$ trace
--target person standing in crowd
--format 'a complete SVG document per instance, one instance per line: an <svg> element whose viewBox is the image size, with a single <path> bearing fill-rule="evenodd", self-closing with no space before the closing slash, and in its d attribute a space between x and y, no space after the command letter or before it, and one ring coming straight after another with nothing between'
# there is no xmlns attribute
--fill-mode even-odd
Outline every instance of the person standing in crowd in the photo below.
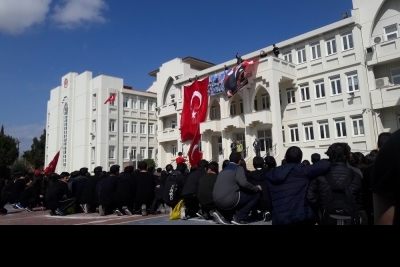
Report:
<svg viewBox="0 0 400 267"><path fill-rule="evenodd" d="M74 178L71 184L71 188L72 196L75 197L75 207L76 212L86 212L82 200L82 198L86 182L88 181L88 176L91 176L88 172L88 168L84 167L79 170L79 175Z"/></svg>
<svg viewBox="0 0 400 267"><path fill-rule="evenodd" d="M270 191L273 209L272 216L272 225L315 225L317 221L317 216L307 202L306 196L307 190L310 180L326 173L329 169L330 165L329 161L322 160L312 165L305 166L301 163L303 155L302 150L296 146L290 146L285 153L285 163L273 169L267 173L267 183Z"/></svg>
<svg viewBox="0 0 400 267"><path fill-rule="evenodd" d="M150 211L151 214L155 214L164 213L166 212L166 206L163 199L163 194L165 182L167 176L167 172L162 170L162 168L157 168L156 172L154 174L155 187L154 190L154 198ZM158 210L162 204L163 208L159 212Z"/></svg>
<svg viewBox="0 0 400 267"><path fill-rule="evenodd" d="M113 212L116 208L115 199L114 201L115 193L118 183L118 179L120 171L120 165L112 165L110 168L109 175L101 180L98 184L99 186L99 193L98 197L99 205L99 212L100 216L105 216L109 214L113 214Z"/></svg>
<svg viewBox="0 0 400 267"><path fill-rule="evenodd" d="M186 158L188 157L184 156L183 156L182 152L178 152L178 157L176 159L176 164L183 163L187 161Z"/></svg>
<svg viewBox="0 0 400 267"><path fill-rule="evenodd" d="M266 156L264 159L264 166L267 170L271 170L277 166L277 163L274 157L272 156Z"/></svg>
<svg viewBox="0 0 400 267"><path fill-rule="evenodd" d="M320 160L321 160L321 155L318 153L313 153L311 156L311 163L313 164Z"/></svg>
<svg viewBox="0 0 400 267"><path fill-rule="evenodd" d="M240 154L242 159L244 158L243 155L243 146L241 142L241 141L238 140L237 142L236 151Z"/></svg>
<svg viewBox="0 0 400 267"><path fill-rule="evenodd" d="M67 184L69 179L70 174L67 172L63 172L59 175L56 173L50 174L49 180L49 184L46 191L46 196L45 196L47 204L47 208L51 216L55 215L66 216L65 211L75 203L75 199L72 195L72 193L69 189Z"/></svg>
<svg viewBox="0 0 400 267"><path fill-rule="evenodd" d="M256 154L257 157L261 157L261 153L260 155L261 149L261 144L258 139L259 138L255 138L255 141L253 142L253 146L255 150Z"/></svg>
<svg viewBox="0 0 400 267"><path fill-rule="evenodd" d="M198 188L197 199L200 205L201 213L196 214L206 220L212 219L212 214L216 208L212 193L213 193L214 186L219 172L218 169L219 167L217 162L213 161L208 163L207 170L206 174L200 177L199 182Z"/></svg>
<svg viewBox="0 0 400 267"><path fill-rule="evenodd" d="M231 150L231 153L236 152L237 152L237 144L236 140L233 140L230 146Z"/></svg>

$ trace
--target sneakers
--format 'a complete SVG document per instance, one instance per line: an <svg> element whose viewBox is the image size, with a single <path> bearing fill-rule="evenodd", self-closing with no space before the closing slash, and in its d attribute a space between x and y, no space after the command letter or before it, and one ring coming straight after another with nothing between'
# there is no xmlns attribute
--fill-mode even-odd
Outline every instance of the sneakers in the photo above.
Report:
<svg viewBox="0 0 400 267"><path fill-rule="evenodd" d="M65 216L65 213L59 208L58 207L55 211L56 214L60 216Z"/></svg>
<svg viewBox="0 0 400 267"><path fill-rule="evenodd" d="M14 209L24 209L21 205L20 203L15 203L12 205Z"/></svg>
<svg viewBox="0 0 400 267"><path fill-rule="evenodd" d="M100 204L98 210L99 208L99 215L101 216L105 216L106 214L105 215L105 210L103 206L101 205Z"/></svg>
<svg viewBox="0 0 400 267"><path fill-rule="evenodd" d="M264 222L271 221L271 215L269 211L265 211L263 214L263 220Z"/></svg>
<svg viewBox="0 0 400 267"><path fill-rule="evenodd" d="M85 214L88 214L89 212L89 205L87 204L80 204L80 206L82 210Z"/></svg>
<svg viewBox="0 0 400 267"><path fill-rule="evenodd" d="M117 210L116 208L115 213L117 216L122 216L123 215L121 211L118 209Z"/></svg>
<svg viewBox="0 0 400 267"><path fill-rule="evenodd" d="M28 207L25 208L25 210L29 212L33 212L33 209L32 208L28 206Z"/></svg>
<svg viewBox="0 0 400 267"><path fill-rule="evenodd" d="M52 210L48 210L49 214L52 216L56 215L54 211Z"/></svg>
<svg viewBox="0 0 400 267"><path fill-rule="evenodd" d="M181 207L180 214L180 219L182 220L186 220L188 219L186 215L186 209L184 205Z"/></svg>
<svg viewBox="0 0 400 267"><path fill-rule="evenodd" d="M132 216L133 215L131 211L127 208L125 209L124 210L125 215L130 216Z"/></svg>
<svg viewBox="0 0 400 267"><path fill-rule="evenodd" d="M200 211L195 214L200 218L204 218L204 217L203 215Z"/></svg>
<svg viewBox="0 0 400 267"><path fill-rule="evenodd" d="M245 221L238 221L235 219L234 218L231 222L232 224L239 225L249 225L249 223Z"/></svg>
<svg viewBox="0 0 400 267"><path fill-rule="evenodd" d="M225 219L221 213L217 210L216 210L212 213L217 223L218 223L226 225L230 225L230 222Z"/></svg>
<svg viewBox="0 0 400 267"><path fill-rule="evenodd" d="M141 207L141 215L143 216L147 216L148 215L147 211L146 206L144 203Z"/></svg>

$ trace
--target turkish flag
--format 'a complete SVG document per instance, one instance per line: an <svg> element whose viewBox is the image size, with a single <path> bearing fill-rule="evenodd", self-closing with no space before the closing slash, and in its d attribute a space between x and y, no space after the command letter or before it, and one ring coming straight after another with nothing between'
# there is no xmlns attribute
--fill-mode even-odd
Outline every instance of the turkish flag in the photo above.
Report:
<svg viewBox="0 0 400 267"><path fill-rule="evenodd" d="M60 152L59 150L53 159L45 169L44 172L44 174L54 173L58 162Z"/></svg>
<svg viewBox="0 0 400 267"><path fill-rule="evenodd" d="M193 166L197 166L198 162L203 158L203 153L199 151L199 143L201 138L200 129L199 127L198 127L195 135L188 152L189 161L192 167Z"/></svg>
<svg viewBox="0 0 400 267"><path fill-rule="evenodd" d="M204 122L206 118L208 106L208 91L209 77L208 77L200 81L196 80L192 84L188 86L184 86L184 93L182 113L180 124L181 136L181 141L184 142L193 139L199 126L199 123Z"/></svg>
<svg viewBox="0 0 400 267"><path fill-rule="evenodd" d="M114 102L115 100L116 94L114 93L105 101L104 105L105 104L109 102Z"/></svg>

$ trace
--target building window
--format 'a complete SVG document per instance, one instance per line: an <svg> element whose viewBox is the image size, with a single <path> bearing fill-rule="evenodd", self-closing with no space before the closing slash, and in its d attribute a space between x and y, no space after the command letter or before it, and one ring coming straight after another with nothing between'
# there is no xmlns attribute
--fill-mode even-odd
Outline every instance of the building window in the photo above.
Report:
<svg viewBox="0 0 400 267"><path fill-rule="evenodd" d="M268 94L262 94L262 109L265 110L270 108L270 98Z"/></svg>
<svg viewBox="0 0 400 267"><path fill-rule="evenodd" d="M292 63L292 55L291 51L287 51L289 52L283 53L283 58L284 60L289 62Z"/></svg>
<svg viewBox="0 0 400 267"><path fill-rule="evenodd" d="M126 97L124 97L123 102L123 106L124 108L128 108L128 98Z"/></svg>
<svg viewBox="0 0 400 267"><path fill-rule="evenodd" d="M175 102L175 94L171 94L170 97L170 102L173 103Z"/></svg>
<svg viewBox="0 0 400 267"><path fill-rule="evenodd" d="M97 148L93 147L91 149L91 161L95 161L96 159L96 149Z"/></svg>
<svg viewBox="0 0 400 267"><path fill-rule="evenodd" d="M312 123L306 123L308 124L304 124L304 135L305 141L313 141L314 139L313 127Z"/></svg>
<svg viewBox="0 0 400 267"><path fill-rule="evenodd" d="M95 94L93 94L92 101L92 106L95 107L97 106L97 95Z"/></svg>
<svg viewBox="0 0 400 267"><path fill-rule="evenodd" d="M364 129L363 120L361 116L357 116L352 118L353 126L353 136L363 136L364 134Z"/></svg>
<svg viewBox="0 0 400 267"><path fill-rule="evenodd" d="M109 106L116 106L115 103L117 101L111 101L113 102L107 102L111 105ZM110 96L111 97L114 93L111 93Z"/></svg>
<svg viewBox="0 0 400 267"><path fill-rule="evenodd" d="M320 122L319 123L319 136L321 140L325 140L330 138L329 130L329 126L328 121L322 121Z"/></svg>
<svg viewBox="0 0 400 267"><path fill-rule="evenodd" d="M137 100L136 99L132 99L132 107L133 109L137 109Z"/></svg>
<svg viewBox="0 0 400 267"><path fill-rule="evenodd" d="M125 159L129 159L128 148L129 147L124 147L123 150L123 158Z"/></svg>
<svg viewBox="0 0 400 267"><path fill-rule="evenodd" d="M240 100L239 104L240 108L240 114L243 114L244 113L243 106L243 100Z"/></svg>
<svg viewBox="0 0 400 267"><path fill-rule="evenodd" d="M236 115L236 105L235 101L233 101L230 106L230 115L232 116Z"/></svg>
<svg viewBox="0 0 400 267"><path fill-rule="evenodd" d="M289 126L290 132L290 141L291 143L296 142L300 141L299 140L299 136L298 127L296 126Z"/></svg>
<svg viewBox="0 0 400 267"><path fill-rule="evenodd" d="M343 48L344 51L351 49L355 48L354 47L353 38L352 33L348 32L350 33L345 33L341 35Z"/></svg>
<svg viewBox="0 0 400 267"><path fill-rule="evenodd" d="M359 91L359 89L358 76L356 72L355 73L351 73L347 74L348 90L349 93L357 91Z"/></svg>
<svg viewBox="0 0 400 267"><path fill-rule="evenodd" d="M392 81L393 84L400 84L400 68L395 68L397 69L391 69L391 73Z"/></svg>
<svg viewBox="0 0 400 267"><path fill-rule="evenodd" d="M145 127L146 129L146 123L140 123L140 134L146 134Z"/></svg>
<svg viewBox="0 0 400 267"><path fill-rule="evenodd" d="M136 153L136 147L132 147L131 149L130 156L132 156L132 158L136 159L137 153L136 155L137 151Z"/></svg>
<svg viewBox="0 0 400 267"><path fill-rule="evenodd" d="M216 106L212 106L210 112L211 110L210 115L210 119L212 120L216 120L217 118L217 113Z"/></svg>
<svg viewBox="0 0 400 267"><path fill-rule="evenodd" d="M125 133L129 133L129 122L125 121L124 122L123 128L124 126L123 131Z"/></svg>
<svg viewBox="0 0 400 267"><path fill-rule="evenodd" d="M330 80L331 91L332 95L340 95L342 93L340 80L340 76L337 76L329 78Z"/></svg>
<svg viewBox="0 0 400 267"><path fill-rule="evenodd" d="M282 133L283 143L285 143L285 133L284 126L282 126Z"/></svg>
<svg viewBox="0 0 400 267"><path fill-rule="evenodd" d="M306 62L306 56L305 47L301 47L303 48L299 48L296 50L297 56L298 65L299 64L305 62Z"/></svg>
<svg viewBox="0 0 400 267"><path fill-rule="evenodd" d="M148 103L149 111L154 111L154 102L150 101Z"/></svg>
<svg viewBox="0 0 400 267"><path fill-rule="evenodd" d="M282 106L282 99L281 90L279 90L279 98L280 106Z"/></svg>
<svg viewBox="0 0 400 267"><path fill-rule="evenodd" d="M109 148L109 159L114 159L115 157L115 147L111 146Z"/></svg>
<svg viewBox="0 0 400 267"><path fill-rule="evenodd" d="M385 40L387 41L398 38L398 33L397 24L393 24L393 25L388 26L384 28Z"/></svg>
<svg viewBox="0 0 400 267"><path fill-rule="evenodd" d="M300 90L301 100L302 102L307 101L311 100L310 99L309 88L308 84L304 84L306 85L300 85Z"/></svg>
<svg viewBox="0 0 400 267"><path fill-rule="evenodd" d="M63 114L63 143L62 160L62 164L64 168L66 166L67 158L67 146L68 128L68 106L69 105L65 104Z"/></svg>
<svg viewBox="0 0 400 267"><path fill-rule="evenodd" d="M172 145L171 148L171 154L174 156L176 156L177 152L177 146L176 145Z"/></svg>
<svg viewBox="0 0 400 267"><path fill-rule="evenodd" d="M137 133L137 123L136 122L133 122L131 123L132 133Z"/></svg>
<svg viewBox="0 0 400 267"><path fill-rule="evenodd" d="M287 89L286 94L287 92L287 103L290 104L296 103L295 102L295 90L293 89Z"/></svg>
<svg viewBox="0 0 400 267"><path fill-rule="evenodd" d="M146 157L146 149L142 147L140 149L140 157L141 159L145 159Z"/></svg>
<svg viewBox="0 0 400 267"><path fill-rule="evenodd" d="M315 81L315 93L316 99L324 98L325 96L325 89L323 80L319 80L321 81Z"/></svg>
<svg viewBox="0 0 400 267"><path fill-rule="evenodd" d="M150 134L154 134L154 124L149 124L148 129L148 133Z"/></svg>
<svg viewBox="0 0 400 267"><path fill-rule="evenodd" d="M343 118L341 119L336 119L335 121L336 133L336 137L338 138L342 138L347 136L346 130L345 119Z"/></svg>
<svg viewBox="0 0 400 267"><path fill-rule="evenodd" d="M95 133L96 131L96 120L92 120L92 133Z"/></svg>
<svg viewBox="0 0 400 267"><path fill-rule="evenodd" d="M335 37L328 39L325 41L326 45L327 56L334 54L338 53L337 52L336 45L336 41Z"/></svg>
<svg viewBox="0 0 400 267"><path fill-rule="evenodd" d="M153 158L153 152L154 148L150 147L148 150L148 157L149 159Z"/></svg>
<svg viewBox="0 0 400 267"><path fill-rule="evenodd" d="M140 100L140 110L146 110L145 100Z"/></svg>
<svg viewBox="0 0 400 267"><path fill-rule="evenodd" d="M254 100L254 110L257 111L258 111L258 100L256 97Z"/></svg>
<svg viewBox="0 0 400 267"><path fill-rule="evenodd" d="M310 44L311 58L313 60L321 58L321 54L320 43L318 42L316 43Z"/></svg>
<svg viewBox="0 0 400 267"><path fill-rule="evenodd" d="M176 125L176 120L171 120L171 128L174 129L175 129Z"/></svg>
<svg viewBox="0 0 400 267"><path fill-rule="evenodd" d="M115 132L116 131L115 126L115 120L110 120L109 125L109 131L111 132Z"/></svg>

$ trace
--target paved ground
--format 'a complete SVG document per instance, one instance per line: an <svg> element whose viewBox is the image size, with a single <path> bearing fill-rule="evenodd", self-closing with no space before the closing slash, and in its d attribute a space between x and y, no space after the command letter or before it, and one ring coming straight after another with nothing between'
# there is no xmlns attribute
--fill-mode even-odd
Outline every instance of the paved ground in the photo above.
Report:
<svg viewBox="0 0 400 267"><path fill-rule="evenodd" d="M81 213L64 216L51 216L47 211L43 211L36 207L33 212L29 212L22 210L15 209L10 205L5 205L8 210L8 214L4 216L0 216L0 225L220 225L210 220L207 221L203 219L197 218L186 220L170 220L168 214L164 214L144 216L139 215L127 216L119 216L113 215L101 216L97 213L93 214L87 214ZM260 222L252 222L250 225L271 225L271 222Z"/></svg>

